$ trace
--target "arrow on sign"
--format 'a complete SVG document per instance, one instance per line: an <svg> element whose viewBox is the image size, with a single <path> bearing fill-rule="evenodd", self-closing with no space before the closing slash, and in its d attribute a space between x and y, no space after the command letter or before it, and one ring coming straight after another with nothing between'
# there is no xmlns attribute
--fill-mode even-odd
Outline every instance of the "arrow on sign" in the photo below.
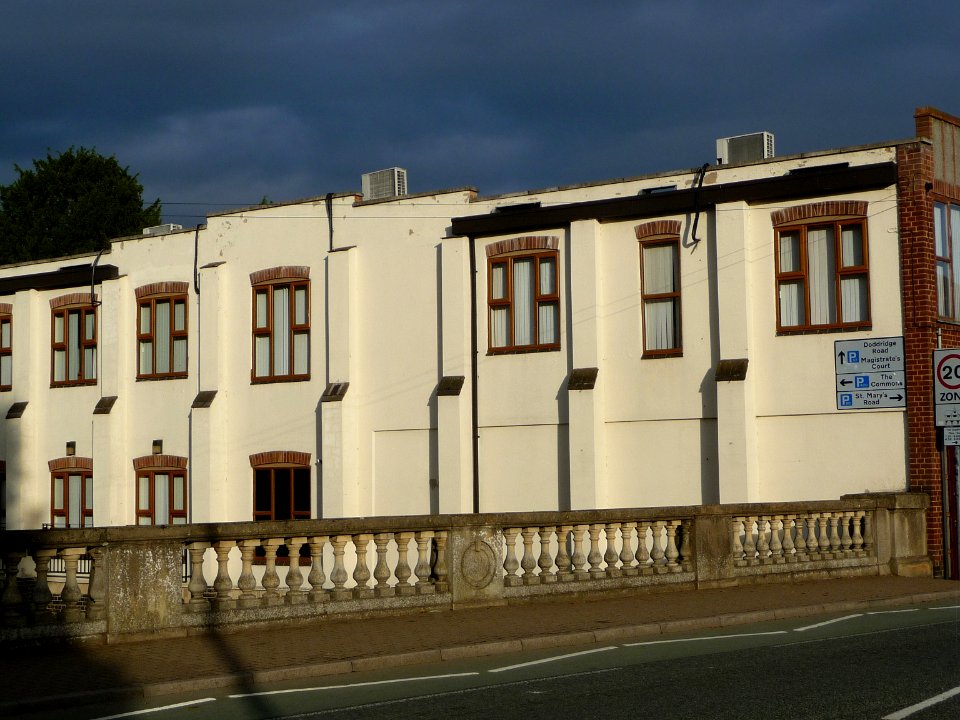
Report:
<svg viewBox="0 0 960 720"><path fill-rule="evenodd" d="M899 394L895 396L888 396L891 400L895 400L898 401L903 400L903 396Z"/></svg>
<svg viewBox="0 0 960 720"><path fill-rule="evenodd" d="M851 383L854 382L845 378L841 380L840 381L840 385L845 386L849 384L853 384Z"/></svg>
<svg viewBox="0 0 960 720"><path fill-rule="evenodd" d="M841 365L844 364L845 360L845 353L842 351L838 353L838 357Z"/></svg>

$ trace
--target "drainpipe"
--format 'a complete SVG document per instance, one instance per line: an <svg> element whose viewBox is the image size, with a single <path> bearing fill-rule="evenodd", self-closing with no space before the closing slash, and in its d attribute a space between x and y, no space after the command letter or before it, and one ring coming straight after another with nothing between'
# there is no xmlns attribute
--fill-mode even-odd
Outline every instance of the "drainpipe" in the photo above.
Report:
<svg viewBox="0 0 960 720"><path fill-rule="evenodd" d="M475 237L469 236L469 259L471 304L471 425L472 451L473 489L473 513L480 513L479 437L478 398L478 337L477 314L478 310L477 297L477 272L475 252Z"/></svg>

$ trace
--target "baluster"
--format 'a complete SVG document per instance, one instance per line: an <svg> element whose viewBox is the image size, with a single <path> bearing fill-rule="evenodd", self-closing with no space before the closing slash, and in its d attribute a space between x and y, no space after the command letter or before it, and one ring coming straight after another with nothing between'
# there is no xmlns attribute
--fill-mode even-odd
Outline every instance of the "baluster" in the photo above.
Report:
<svg viewBox="0 0 960 720"><path fill-rule="evenodd" d="M603 557L599 549L599 537L602 525L594 523L589 526L588 530L590 542L590 549L586 559L590 565L589 576L592 579L599 579L604 577L605 573L600 567Z"/></svg>
<svg viewBox="0 0 960 720"><path fill-rule="evenodd" d="M436 559L434 565L435 585L437 593L444 593L449 591L448 573L446 551L447 535L447 531L436 531L434 539L436 548Z"/></svg>
<svg viewBox="0 0 960 720"><path fill-rule="evenodd" d="M833 556L830 553L830 540L828 528L828 523L831 518L829 513L821 513L818 517L819 545L819 557L824 560Z"/></svg>
<svg viewBox="0 0 960 720"><path fill-rule="evenodd" d="M523 553L520 565L524 572L522 578L523 584L530 585L539 583L539 578L532 572L537 565L533 554L532 545L534 535L537 531L537 528L528 527L521 530L523 549Z"/></svg>
<svg viewBox="0 0 960 720"><path fill-rule="evenodd" d="M633 531L637 524L636 522L627 522L621 524L621 551L619 557L621 566L621 570L624 576L635 576L639 573L639 568L633 565L635 560L632 542Z"/></svg>
<svg viewBox="0 0 960 720"><path fill-rule="evenodd" d="M744 550L744 556L748 565L755 565L758 563L757 554L757 546L753 534L753 529L754 523L758 521L756 516L746 516L744 524L744 540L743 544ZM758 522L758 537L762 534Z"/></svg>
<svg viewBox="0 0 960 720"><path fill-rule="evenodd" d="M652 572L651 561L647 544L647 536L649 525L647 522L638 522L638 545L636 553L636 557L639 571L644 574L648 574Z"/></svg>
<svg viewBox="0 0 960 720"><path fill-rule="evenodd" d="M551 542L556 528L552 526L544 526L539 529L540 547L540 554L538 560L538 564L540 571L538 576L541 583L547 584L557 582L557 575L552 571L553 565L553 557L550 552Z"/></svg>
<svg viewBox="0 0 960 720"><path fill-rule="evenodd" d="M4 572L6 580L2 596L0 596L0 605L2 605L4 622L9 627L17 627L22 626L27 622L23 608L23 600L17 580L20 562L24 556L24 552L7 551L4 557Z"/></svg>
<svg viewBox="0 0 960 720"><path fill-rule="evenodd" d="M352 589L354 598L363 599L374 597L374 590L368 586L371 575L367 560L369 542L373 538L372 534L360 534L353 537L354 544L356 555L356 562L353 573L353 578L356 586Z"/></svg>
<svg viewBox="0 0 960 720"><path fill-rule="evenodd" d="M90 572L88 582L86 616L87 621L99 621L105 619L106 613L105 601L106 597L106 553L103 547L89 548L90 562Z"/></svg>
<svg viewBox="0 0 960 720"><path fill-rule="evenodd" d="M187 608L188 612L204 612L210 609L210 603L205 596L208 587L203 572L203 564L204 554L210 544L206 542L195 542L187 544L190 560L191 574L189 583L187 588L190 595ZM98 548L90 551L94 559L90 586L91 590L90 594L93 596L92 589L94 585L93 576L100 577L100 557L103 551ZM88 608L88 618L90 618L90 608Z"/></svg>
<svg viewBox="0 0 960 720"><path fill-rule="evenodd" d="M731 551L735 566L741 567L746 565L745 551L740 538L741 527L745 525L745 517L736 517L731 520L730 530L731 544Z"/></svg>
<svg viewBox="0 0 960 720"><path fill-rule="evenodd" d="M265 570L261 582L264 593L262 604L268 606L274 606L282 604L283 600L278 590L280 583L280 579L276 567L277 552L280 546L284 544L283 539L272 538L265 540L261 543L265 553Z"/></svg>
<svg viewBox="0 0 960 720"><path fill-rule="evenodd" d="M765 564L769 562L768 557L770 553L770 544L767 529L768 518L765 516L759 516L757 522L757 554L759 562Z"/></svg>
<svg viewBox="0 0 960 720"><path fill-rule="evenodd" d="M53 614L50 609L50 604L54 598L49 587L48 573L50 561L57 553L56 549L41 549L34 552L34 558L36 565L37 582L34 587L32 601L33 601L34 615L38 622L50 622L53 618Z"/></svg>
<svg viewBox="0 0 960 720"><path fill-rule="evenodd" d="M352 592L344 588L349 576L344 564L344 557L346 544L351 538L347 535L336 535L332 540L334 559L334 566L331 573L331 580L334 585L331 595L334 600L346 600L352 598Z"/></svg>
<svg viewBox="0 0 960 720"><path fill-rule="evenodd" d="M780 533L780 527L782 516L778 515L773 515L770 520L770 552L772 561L776 563L784 563L784 550Z"/></svg>
<svg viewBox="0 0 960 720"><path fill-rule="evenodd" d="M323 568L323 549L328 540L328 536L314 536L309 538L309 544L311 559L311 568L307 580L311 587L308 596L311 602L326 602L329 598L329 594L322 588L326 580Z"/></svg>
<svg viewBox="0 0 960 720"><path fill-rule="evenodd" d="M603 556L604 563L606 564L605 573L607 577L615 578L622 576L621 570L618 566L619 554L616 549L616 538L620 527L620 523L607 523L604 528L606 540L606 547Z"/></svg>
<svg viewBox="0 0 960 720"><path fill-rule="evenodd" d="M861 533L861 522L865 514L864 511L856 511L853 521L853 533L852 540L853 552L858 556L863 555L863 536Z"/></svg>
<svg viewBox="0 0 960 720"><path fill-rule="evenodd" d="M651 525L652 535L652 545L650 555L655 572L661 572L665 571L666 559L663 546L663 536L665 523L662 521L657 521Z"/></svg>
<svg viewBox="0 0 960 720"><path fill-rule="evenodd" d="M288 589L284 598L285 603L291 605L297 605L305 603L307 599L306 593L301 588L304 581L300 565L300 548L308 542L306 537L293 537L285 539L289 555L289 563L285 583Z"/></svg>
<svg viewBox="0 0 960 720"><path fill-rule="evenodd" d="M842 520L843 514L839 512L828 514L830 547L830 557L839 559L841 551L841 540L839 530L839 526Z"/></svg>
<svg viewBox="0 0 960 720"><path fill-rule="evenodd" d="M78 563L81 556L86 553L86 548L68 548L60 550L60 555L64 558L65 568L65 583L61 593L61 600L64 605L64 622L79 622L83 620L84 614L81 608L82 594L80 590L77 577Z"/></svg>
<svg viewBox="0 0 960 720"><path fill-rule="evenodd" d="M373 536L377 559L373 575L376 582L374 593L376 597L391 597L395 595L394 589L389 584L389 580L391 573L387 561L388 544L391 538L391 533L379 533Z"/></svg>
<svg viewBox="0 0 960 720"><path fill-rule="evenodd" d="M682 538L681 536L680 559L681 567L686 572L693 572L693 562L691 557L692 547L691 536L692 538L692 522L690 519L682 520L681 528Z"/></svg>
<svg viewBox="0 0 960 720"><path fill-rule="evenodd" d="M851 550L852 542L852 538L850 532L850 526L855 514L854 512L845 512L841 514L841 520L842 524L840 541L841 541L842 552L845 557L849 557L853 555Z"/></svg>
<svg viewBox="0 0 960 720"><path fill-rule="evenodd" d="M816 531L819 514L815 513L811 513L806 517L807 535L806 541L807 555L807 559L813 560L819 559L818 550L819 545Z"/></svg>
<svg viewBox="0 0 960 720"><path fill-rule="evenodd" d="M413 595L417 590L410 584L409 580L412 574L408 559L409 544L414 535L414 532L404 531L395 534L395 538L397 543L398 556L398 560L395 572L397 583L395 587L396 594L400 596L406 596Z"/></svg>
<svg viewBox="0 0 960 720"><path fill-rule="evenodd" d="M229 553L237 545L236 541L221 540L216 542L213 546L217 557L218 570L213 587L216 593L213 605L216 610L231 610L237 606L237 602L232 593L234 585L229 573Z"/></svg>
<svg viewBox="0 0 960 720"><path fill-rule="evenodd" d="M679 554L676 543L676 530L679 525L679 521L673 520L668 523L666 527L667 535L667 547L665 555L667 562L667 568L672 572L679 572L681 569L677 561Z"/></svg>
<svg viewBox="0 0 960 720"><path fill-rule="evenodd" d="M432 545L433 531L421 531L416 533L416 538L418 550L418 561L415 570L418 579L416 585L416 590L418 594L433 594L435 591L431 577L432 566L430 556L430 552Z"/></svg>
<svg viewBox="0 0 960 720"><path fill-rule="evenodd" d="M586 568L587 558L584 553L583 544L584 533L588 531L588 526L582 524L574 526L573 530L574 538L574 552L572 560L574 577L578 581L585 580L590 577L589 573Z"/></svg>
<svg viewBox="0 0 960 720"><path fill-rule="evenodd" d="M572 560L569 553L568 539L573 526L563 525L558 528L558 546L556 558L557 573L560 582L569 582L573 580L575 576L573 571Z"/></svg>
<svg viewBox="0 0 960 720"><path fill-rule="evenodd" d="M241 573L236 586L242 591L237 601L238 608L252 608L260 605L256 592L256 580L252 569L255 552L260 543L259 539L247 539L239 541L241 556Z"/></svg>
<svg viewBox="0 0 960 720"><path fill-rule="evenodd" d="M874 516L872 512L864 512L864 532L863 537L864 551L867 556L873 556L875 542L873 528L873 518Z"/></svg>
<svg viewBox="0 0 960 720"><path fill-rule="evenodd" d="M503 565L505 571L504 582L505 587L512 587L521 584L521 580L517 573L517 571L520 566L515 553L515 542L517 537L520 532L519 528L503 528L505 557Z"/></svg>
<svg viewBox="0 0 960 720"><path fill-rule="evenodd" d="M795 554L796 550L791 531L792 522L796 516L788 514L783 517L783 534L782 549L784 560L789 563L796 562L796 558Z"/></svg>

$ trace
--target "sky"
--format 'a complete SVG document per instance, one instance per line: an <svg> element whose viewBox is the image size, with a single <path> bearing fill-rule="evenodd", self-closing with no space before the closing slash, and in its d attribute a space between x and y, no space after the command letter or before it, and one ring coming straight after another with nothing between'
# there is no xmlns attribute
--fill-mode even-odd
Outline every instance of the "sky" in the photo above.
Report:
<svg viewBox="0 0 960 720"><path fill-rule="evenodd" d="M960 116L960 2L953 0L738 1L734 0L535 1L369 0L362 2L207 0L5 0L0 18L0 185L15 180L14 164L30 168L33 159L81 145L115 157L142 181L145 201L162 200L164 221L193 226L210 214L269 200L278 202L360 189L361 173L394 166L407 168L410 192L470 186L488 195L689 168L715 161L715 138L763 130L775 133L777 155L913 137L915 107L930 105Z"/></svg>

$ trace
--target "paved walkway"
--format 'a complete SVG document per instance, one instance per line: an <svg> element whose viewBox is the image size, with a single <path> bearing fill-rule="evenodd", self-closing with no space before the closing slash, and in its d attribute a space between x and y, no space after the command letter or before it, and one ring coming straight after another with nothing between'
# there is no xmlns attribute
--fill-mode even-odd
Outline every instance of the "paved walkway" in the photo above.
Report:
<svg viewBox="0 0 960 720"><path fill-rule="evenodd" d="M147 696L332 674L554 646L621 640L640 636L831 612L845 612L931 600L960 603L960 582L924 578L872 577L791 584L775 584L695 591L637 592L592 598L573 598L488 608L445 610L363 619L324 619L278 628L155 640L116 645L76 644L29 648L0 648L0 717L10 717L32 708L87 702L110 697Z"/></svg>

